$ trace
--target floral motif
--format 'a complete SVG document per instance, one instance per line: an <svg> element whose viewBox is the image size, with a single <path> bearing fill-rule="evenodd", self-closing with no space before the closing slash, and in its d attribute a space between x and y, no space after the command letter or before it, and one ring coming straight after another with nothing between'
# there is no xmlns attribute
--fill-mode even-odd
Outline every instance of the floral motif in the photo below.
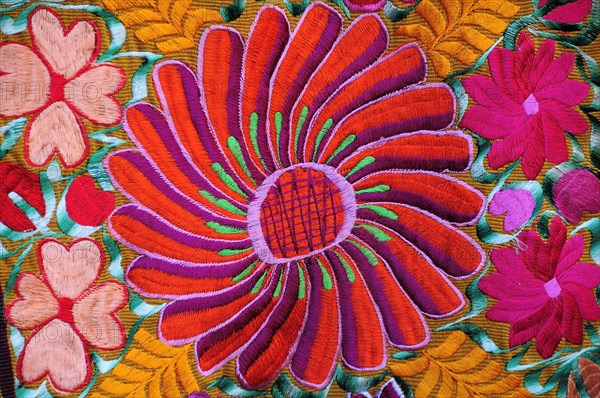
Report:
<svg viewBox="0 0 600 398"><path fill-rule="evenodd" d="M355 12L376 12L381 10L385 4L386 4L387 0L344 0L344 4L347 6L350 11ZM403 3L412 4L417 0L399 0Z"/></svg>
<svg viewBox="0 0 600 398"><path fill-rule="evenodd" d="M17 364L18 379L25 383L33 383L47 376L54 388L62 392L72 392L86 385L91 377L91 362L85 346L106 350L122 349L125 340L123 326L115 313L124 306L128 298L127 290L123 284L113 281L104 282L93 286L104 266L104 255L98 243L91 239L76 240L67 248L54 239L46 239L40 242L37 252L41 275L25 272L18 277L15 290L18 297L7 309L6 317L11 324L22 330L31 330Z"/></svg>
<svg viewBox="0 0 600 398"><path fill-rule="evenodd" d="M592 8L593 0L576 0L566 4L562 5L551 11L543 17L547 20L564 23L576 23L581 22L589 15ZM539 7L545 6L550 0L539 0Z"/></svg>
<svg viewBox="0 0 600 398"><path fill-rule="evenodd" d="M531 39L525 32L519 35L517 47L514 52L504 48L495 48L490 54L488 60L491 78L480 75L470 76L462 81L465 90L478 104L467 109L460 125L493 142L488 157L490 168L497 169L520 158L523 171L528 179L535 179L541 171L546 159L553 163L557 164L567 161L569 157L565 131L575 134L585 133L588 129L588 124L584 117L573 107L581 103L588 94L589 85L568 78L574 64L574 55L566 52L555 59L555 41L546 39L537 51Z"/></svg>
<svg viewBox="0 0 600 398"><path fill-rule="evenodd" d="M420 48L413 43L386 53L388 38L386 28L377 15L361 15L342 33L343 18L330 7L318 2L310 4L292 34L284 11L269 5L260 10L245 44L237 30L215 26L205 31L200 40L197 75L184 63L168 60L156 66L152 76L162 109L141 102L126 109L124 128L137 147L112 153L105 163L115 185L133 202L117 209L109 219L111 231L122 243L141 254L126 270L127 282L143 296L173 300L162 310L157 331L162 340L174 345L196 342L196 355L201 375L211 374L235 357L240 382L248 388L262 388L287 367L300 383L320 390L329 384L340 356L347 367L357 370L382 369L387 363L387 345L410 350L426 345L430 335L424 317L446 317L464 307L464 298L447 277L464 278L478 271L484 260L480 247L456 227L474 223L482 212L483 198L478 191L446 173L466 171L472 159L472 142L466 134L452 130L456 98L445 84L426 84L426 61Z"/></svg>
<svg viewBox="0 0 600 398"><path fill-rule="evenodd" d="M525 231L519 238L526 249L499 248L491 251L491 260L499 272L484 276L478 286L483 292L499 300L487 313L487 318L491 320L511 323L509 342L511 347L525 343L535 338L536 348L542 357L547 358L552 355L562 338L574 344L583 344L583 321L600 321L600 308L595 298L593 289L597 288L600 283L600 267L593 264L579 262L584 250L584 240L581 234L567 241L567 230L560 218L555 218L550 227L550 236L546 243L533 231Z"/></svg>
<svg viewBox="0 0 600 398"><path fill-rule="evenodd" d="M586 169L577 168L568 172L561 176L552 188L552 197L557 208L569 223L577 223L581 220L585 211L594 214L600 212L600 183L600 179L590 171Z"/></svg>
<svg viewBox="0 0 600 398"><path fill-rule="evenodd" d="M42 216L45 216L45 204L38 175L29 171L20 165L6 162L0 162L0 195L0 206L2 210L0 213L0 222L15 231L24 232L29 232L35 230L35 226L32 222L26 215L14 202L8 195L13 193L18 195Z"/></svg>
<svg viewBox="0 0 600 398"><path fill-rule="evenodd" d="M505 231L513 231L522 227L533 215L536 204L532 194L528 190L522 189L506 189L495 194L489 204L489 213L498 216L505 213L503 227Z"/></svg>
<svg viewBox="0 0 600 398"><path fill-rule="evenodd" d="M115 205L115 197L111 193L96 188L93 177L85 175L75 178L69 187L65 197L66 209L69 216L72 220L81 225L88 226L98 226L103 223L114 209Z"/></svg>
<svg viewBox="0 0 600 398"><path fill-rule="evenodd" d="M31 48L20 43L6 42L0 44L0 84L3 90L3 97L0 103L0 117L32 116L26 128L25 147L25 158L31 166L38 167L47 164L56 153L63 164L68 167L76 167L86 158L89 151L88 139L80 116L100 125L114 125L120 122L122 114L121 106L112 96L125 85L125 73L123 69L112 64L96 62L100 47L100 34L96 24L87 20L77 20L66 30L64 24L54 12L46 8L40 8L30 14L28 21L32 44Z"/></svg>

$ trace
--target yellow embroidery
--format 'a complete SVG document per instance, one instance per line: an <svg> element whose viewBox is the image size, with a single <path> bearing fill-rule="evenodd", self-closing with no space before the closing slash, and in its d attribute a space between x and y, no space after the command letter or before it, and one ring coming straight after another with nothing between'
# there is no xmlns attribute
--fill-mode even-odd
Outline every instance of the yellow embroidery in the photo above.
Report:
<svg viewBox="0 0 600 398"><path fill-rule="evenodd" d="M407 360L390 366L392 373L402 377L412 377L423 374L414 392L415 398L421 398L430 396L445 397L486 397L499 395L510 397L528 397L532 396L525 389L519 388L521 384L520 378L514 375L505 376L501 365L494 361L488 359L488 354L478 346L471 342L463 332L455 331L439 346L430 348L423 351L421 356L411 360Z"/></svg>
<svg viewBox="0 0 600 398"><path fill-rule="evenodd" d="M507 21L500 18L511 18L518 12L519 7L508 0L423 0L415 10L419 23L401 24L394 34L417 40L424 44L427 50L427 57L431 60L437 76L444 77L450 73L451 67L451 60L455 59L466 66L472 64L496 41L490 37L499 37L508 25Z"/></svg>
<svg viewBox="0 0 600 398"><path fill-rule="evenodd" d="M91 398L114 397L178 397L185 396L200 389L194 375L188 358L191 353L193 344L189 344L179 347L172 347L161 342L144 329L140 329L133 338L138 345L132 347L123 359L102 382L98 387L101 392L92 394Z"/></svg>
<svg viewBox="0 0 600 398"><path fill-rule="evenodd" d="M208 24L219 23L223 21L218 11L208 9L200 7L192 7L193 0L150 1L146 0L103 0L104 5L120 19L128 28L132 28L135 32L136 37L144 43L153 42L162 53L171 53L190 48L194 48L197 44L195 40L200 36L199 31Z"/></svg>

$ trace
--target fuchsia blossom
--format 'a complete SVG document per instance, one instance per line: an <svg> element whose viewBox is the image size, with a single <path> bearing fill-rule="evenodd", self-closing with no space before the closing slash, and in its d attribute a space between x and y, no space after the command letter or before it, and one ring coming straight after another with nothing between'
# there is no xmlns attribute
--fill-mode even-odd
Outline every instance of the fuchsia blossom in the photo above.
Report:
<svg viewBox="0 0 600 398"><path fill-rule="evenodd" d="M565 23L575 23L582 22L590 12L592 8L592 0L574 0L576 1L559 6L544 16L545 19L551 21ZM540 0L539 7L545 6L550 0Z"/></svg>
<svg viewBox="0 0 600 398"><path fill-rule="evenodd" d="M350 11L362 13L367 12L377 12L381 10L384 6L388 0L344 0L345 5L347 6ZM415 3L416 0L401 0L402 3L410 4Z"/></svg>
<svg viewBox="0 0 600 398"><path fill-rule="evenodd" d="M483 292L499 300L487 313L487 318L491 320L511 323L509 342L511 347L523 344L535 338L537 351L545 358L551 357L563 336L568 342L579 345L583 343L583 329L584 321L600 321L600 309L594 295L594 290L600 283L600 267L593 264L579 262L584 250L584 240L581 234L567 240L567 230L561 219L555 218L551 224L549 239L545 242L532 230L519 235L525 250L516 250L512 248L501 248L491 251L491 259L499 272L484 276L478 286Z"/></svg>
<svg viewBox="0 0 600 398"><path fill-rule="evenodd" d="M585 211L591 214L600 212L600 195L597 193L600 192L600 179L593 173L586 169L576 169L566 173L560 177L552 189L552 194L555 205L561 214L569 223L574 224L582 220Z"/></svg>
<svg viewBox="0 0 600 398"><path fill-rule="evenodd" d="M488 156L490 168L497 169L520 158L523 171L528 179L535 179L541 170L546 159L555 164L559 164L568 160L569 154L565 131L575 134L580 134L588 131L588 123L574 107L580 104L588 94L589 85L568 78L574 64L574 55L566 52L555 59L555 41L547 40L536 50L531 38L523 32L518 39L517 47L514 52L504 48L497 48L492 51L488 59L491 78L480 75L468 77L462 81L465 91L478 103L467 110L460 125L493 142Z"/></svg>

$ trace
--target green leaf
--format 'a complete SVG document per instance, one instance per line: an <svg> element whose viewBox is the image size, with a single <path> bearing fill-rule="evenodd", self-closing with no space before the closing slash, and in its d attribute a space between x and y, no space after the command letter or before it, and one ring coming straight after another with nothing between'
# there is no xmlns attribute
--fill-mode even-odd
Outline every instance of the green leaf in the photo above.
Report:
<svg viewBox="0 0 600 398"><path fill-rule="evenodd" d="M238 397L255 397L265 395L268 393L266 391L262 391L248 390L242 388L234 381L227 376L223 376L212 383L206 387L206 390L217 388L229 396Z"/></svg>
<svg viewBox="0 0 600 398"><path fill-rule="evenodd" d="M334 375L337 384L345 391L353 393L362 393L376 386L384 380L388 373L387 370L377 376L371 377L364 377L354 376L344 371L342 367L339 364Z"/></svg>
<svg viewBox="0 0 600 398"><path fill-rule="evenodd" d="M0 135L2 138L2 142L0 145L0 159L6 156L9 151L15 146L19 139L22 134L25 125L28 119L24 118L19 118L14 120L13 120L8 123L0 128Z"/></svg>
<svg viewBox="0 0 600 398"><path fill-rule="evenodd" d="M323 398L327 397L329 389L331 384L323 390L317 392L313 392L305 391L298 387L293 384L290 379L286 374L281 374L276 380L273 384L271 392L274 398Z"/></svg>
<svg viewBox="0 0 600 398"><path fill-rule="evenodd" d="M398 22L402 20L408 16L420 4L422 0L417 1L409 7L405 8L399 8L395 6L392 2L388 0L385 5L383 9L384 14L390 21L394 22Z"/></svg>
<svg viewBox="0 0 600 398"><path fill-rule="evenodd" d="M245 9L246 5L246 0L234 0L233 3L227 6L220 7L220 13L222 17L225 22L230 22L234 21L239 18Z"/></svg>
<svg viewBox="0 0 600 398"><path fill-rule="evenodd" d="M338 6L343 11L347 18L351 18L350 12L349 11L343 0L328 0L332 3Z"/></svg>

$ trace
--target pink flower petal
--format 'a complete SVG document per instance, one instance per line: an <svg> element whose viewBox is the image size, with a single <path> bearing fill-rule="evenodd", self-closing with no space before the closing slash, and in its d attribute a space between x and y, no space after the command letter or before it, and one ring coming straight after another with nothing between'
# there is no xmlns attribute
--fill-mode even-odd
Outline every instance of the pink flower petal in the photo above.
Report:
<svg viewBox="0 0 600 398"><path fill-rule="evenodd" d="M553 117L564 131L568 131L573 134L580 134L588 131L589 125L587 121L583 116L583 115L573 108L563 106L558 102L549 100L545 100L545 104L549 103L551 107Z"/></svg>
<svg viewBox="0 0 600 398"><path fill-rule="evenodd" d="M521 103L525 100L526 96L522 91L517 82L514 61L515 54L513 51L503 48L496 47L490 54L488 58L489 67L491 75L497 86L501 88L507 96L513 97L516 103Z"/></svg>
<svg viewBox="0 0 600 398"><path fill-rule="evenodd" d="M53 387L60 392L73 392L87 384L91 376L91 363L82 341L69 324L55 318L28 338L22 353L18 360L17 367L18 378L24 383L34 383L47 376Z"/></svg>
<svg viewBox="0 0 600 398"><path fill-rule="evenodd" d="M557 263L562 249L566 240L566 227L558 217L552 221L550 228L550 236L545 243L533 230L521 235L521 239L527 249L523 251L520 257L531 272L539 279L546 282L554 278Z"/></svg>
<svg viewBox="0 0 600 398"><path fill-rule="evenodd" d="M74 304L72 312L76 328L87 342L93 347L108 350L120 348L124 345L125 338L123 326L120 321L114 314L126 304L128 295L125 286L112 280L99 285L90 290L81 298L77 300Z"/></svg>
<svg viewBox="0 0 600 398"><path fill-rule="evenodd" d="M540 319L536 321L543 322L543 324L536 336L536 348L537 350L543 358L548 358L553 355L559 343L563 336L562 331L561 322L563 315L563 310L561 306L557 305L554 309L553 313L543 321Z"/></svg>
<svg viewBox="0 0 600 398"><path fill-rule="evenodd" d="M477 286L488 295L498 299L512 298L519 297L526 298L538 295L544 293L543 282L533 278L534 283L530 284L525 283L518 280L513 280L500 273L493 273L484 276Z"/></svg>
<svg viewBox="0 0 600 398"><path fill-rule="evenodd" d="M592 8L592 0L576 0L574 2L562 5L554 9L544 16L546 20L564 23L575 23L582 22L590 12ZM541 7L547 4L549 0L540 0L539 6Z"/></svg>
<svg viewBox="0 0 600 398"><path fill-rule="evenodd" d="M546 70L538 82L535 88L535 93L542 90L549 86L561 83L567 79L574 65L574 55L571 53L564 53L554 60Z"/></svg>
<svg viewBox="0 0 600 398"><path fill-rule="evenodd" d="M579 285L585 288L593 289L600 285L600 266L588 263L577 263L576 265L565 271L556 278L562 284L566 284L570 283Z"/></svg>
<svg viewBox="0 0 600 398"><path fill-rule="evenodd" d="M519 116L523 114L523 110L520 104L515 103L513 98L506 95L496 84L491 78L481 75L474 75L466 78L461 81L463 86L466 91L476 102L484 107L501 114L508 114L514 116Z"/></svg>
<svg viewBox="0 0 600 398"><path fill-rule="evenodd" d="M110 97L124 86L125 80L125 75L123 69L113 65L105 64L101 64L88 70L67 83L65 86L65 95L70 103L85 117L97 124L108 125L112 125L117 123L121 120L122 114L122 108L118 101Z"/></svg>
<svg viewBox="0 0 600 398"><path fill-rule="evenodd" d="M52 10L45 8L41 8L31 14L29 22L33 45L47 61L49 66L52 70L68 79L73 77L96 57L100 46L98 31L96 25L92 22L84 20L79 20L73 23L66 34L64 24Z"/></svg>
<svg viewBox="0 0 600 398"><path fill-rule="evenodd" d="M548 318L554 311L554 306L553 301L549 300L542 306L527 316L516 321L512 325L509 332L509 344L511 348L528 342L536 336Z"/></svg>
<svg viewBox="0 0 600 398"><path fill-rule="evenodd" d="M532 92L534 91L537 82L545 75L546 71L550 66L553 61L555 53L555 44L554 40L546 39L538 49L534 59L532 63L532 67L531 72L527 79L529 84L528 85L528 89Z"/></svg>
<svg viewBox="0 0 600 398"><path fill-rule="evenodd" d="M533 123L531 118L522 118L521 121L522 125L516 127L512 130L508 130L509 134L503 139L498 141L492 142L491 148L488 154L488 163L492 169L497 169L518 159L523 154L527 147L530 137L530 132L529 128Z"/></svg>
<svg viewBox="0 0 600 398"><path fill-rule="evenodd" d="M536 97L541 103L541 107L547 110L551 110L553 106L557 106L555 102L545 103L545 100L554 100L566 106L577 106L583 101L589 92L590 88L588 84L581 82L568 79L564 81L553 85L549 85L545 88L536 93Z"/></svg>
<svg viewBox="0 0 600 398"><path fill-rule="evenodd" d="M582 234L579 234L574 237L568 240L562 248L558 261L558 264L556 268L555 274L559 278L563 273L568 271L576 264L583 254L584 250L584 239Z"/></svg>
<svg viewBox="0 0 600 398"><path fill-rule="evenodd" d="M17 281L15 290L19 299L13 302L7 310L6 316L10 323L19 329L30 330L48 321L53 318L58 314L59 306L57 300L42 279L31 273L24 273L19 276Z"/></svg>
<svg viewBox="0 0 600 398"><path fill-rule="evenodd" d="M527 95L533 91L532 83L530 77L535 64L534 64L536 55L535 46L529 35L525 31L518 35L517 45L515 51L515 84L520 87L521 92L526 95Z"/></svg>
<svg viewBox="0 0 600 398"><path fill-rule="evenodd" d="M579 345L583 343L583 319L578 307L576 299L568 292L564 292L560 298L562 301L563 309L562 328L562 332L566 340L571 343Z"/></svg>
<svg viewBox="0 0 600 398"><path fill-rule="evenodd" d="M495 194L490 203L488 209L490 214L498 216L505 213L505 215L503 227L505 231L513 231L523 226L529 219L532 215L536 204L531 192L524 189L506 189Z"/></svg>
<svg viewBox="0 0 600 398"><path fill-rule="evenodd" d="M540 293L539 295L525 298L526 297L520 297L504 299L495 304L487 313L487 318L491 320L505 322L514 322L522 318L527 317L548 301L548 296Z"/></svg>
<svg viewBox="0 0 600 398"><path fill-rule="evenodd" d="M38 251L38 258L42 272L53 290L55 295L60 298L64 297L75 300L97 279L103 263L103 254L98 244L92 239L86 238L74 241L68 248L64 246L56 240L48 239L41 242Z"/></svg>
<svg viewBox="0 0 600 398"><path fill-rule="evenodd" d="M600 320L600 307L596 299L594 291L592 288L582 286L578 284L565 282L563 281L561 288L574 296L580 312L585 320L590 321L596 321Z"/></svg>
<svg viewBox="0 0 600 398"><path fill-rule="evenodd" d="M600 191L600 179L587 169L575 169L560 177L556 184L552 187L552 194L555 204L559 211L566 219L569 223L574 224L578 223L583 217L584 211L593 214L600 212L600 195L594 194Z"/></svg>
<svg viewBox="0 0 600 398"><path fill-rule="evenodd" d="M526 278L525 280L531 281L534 279L528 270L520 257L513 248L498 248L491 251L490 256L491 261L499 272L509 278L519 280ZM522 236L527 234L530 232L524 232Z"/></svg>
<svg viewBox="0 0 600 398"><path fill-rule="evenodd" d="M540 118L534 118L531 124L530 137L531 137L525 150L522 156L521 165L525 176L530 180L534 180L541 171L545 161L544 136Z"/></svg>
<svg viewBox="0 0 600 398"><path fill-rule="evenodd" d="M47 164L56 152L63 164L68 167L75 167L83 161L89 151L87 137L85 137L83 127L65 102L59 101L46 108L30 122L25 139L26 143L25 152L28 160L32 166L39 167Z"/></svg>
<svg viewBox="0 0 600 398"><path fill-rule="evenodd" d="M467 110L460 123L460 127L468 129L481 136L487 139L498 139L507 137L522 125L524 118L512 116L500 111L495 111L480 105L473 105ZM522 111L521 115L525 115Z"/></svg>
<svg viewBox="0 0 600 398"><path fill-rule="evenodd" d="M0 103L0 117L15 117L28 114L37 111L46 104L49 98L50 74L40 58L28 47L20 44L12 43L1 43L0 48L0 85L2 96Z"/></svg>
<svg viewBox="0 0 600 398"><path fill-rule="evenodd" d="M382 9L386 2L386 0L344 0L344 2L348 8L352 12L366 13L369 12L376 12Z"/></svg>
<svg viewBox="0 0 600 398"><path fill-rule="evenodd" d="M544 137L545 157L551 162L555 164L563 163L569 159L569 151L567 145L565 131L560 127L558 123L551 114L547 112L543 112L541 115L542 124L544 133Z"/></svg>

